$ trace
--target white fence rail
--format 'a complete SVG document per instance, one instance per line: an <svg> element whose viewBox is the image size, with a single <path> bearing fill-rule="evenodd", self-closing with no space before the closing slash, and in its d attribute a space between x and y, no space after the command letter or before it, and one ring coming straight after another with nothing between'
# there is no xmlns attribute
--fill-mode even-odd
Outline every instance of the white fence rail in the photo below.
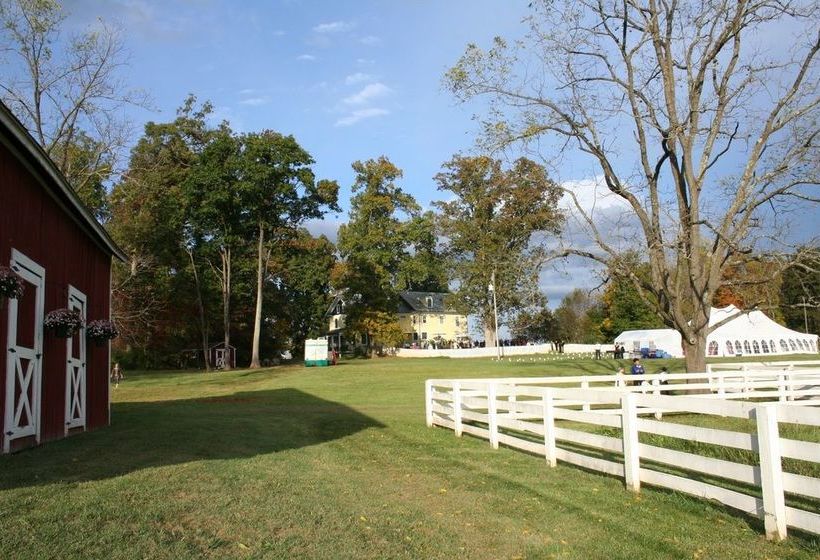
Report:
<svg viewBox="0 0 820 560"><path fill-rule="evenodd" d="M631 376L620 380L608 376L502 379L427 380L426 385L426 413L428 426L440 426L488 440L495 449L501 444L543 456L550 467L561 461L624 478L627 489L638 492L642 483L666 488L714 500L763 520L768 539L785 539L788 526L820 535L820 443L815 433L820 424L820 407L795 405L820 405L820 369L809 371L721 373ZM690 418L679 413L711 416L717 428L679 423ZM740 402L736 398L773 399L778 402ZM781 426L800 439L781 437ZM690 391L710 392L691 396ZM627 384L640 379L644 385ZM722 452L722 447L740 451ZM685 394L669 395L670 390Z"/></svg>

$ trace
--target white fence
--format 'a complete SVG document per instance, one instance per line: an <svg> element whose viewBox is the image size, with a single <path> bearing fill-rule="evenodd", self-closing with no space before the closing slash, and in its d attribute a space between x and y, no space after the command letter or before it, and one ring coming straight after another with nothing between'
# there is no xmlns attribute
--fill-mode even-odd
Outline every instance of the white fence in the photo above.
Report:
<svg viewBox="0 0 820 560"><path fill-rule="evenodd" d="M820 369L782 372L756 371L636 376L596 376L500 379L427 380L426 385L426 418L428 426L440 426L488 440L495 449L501 444L543 456L550 467L561 461L624 478L627 488L637 493L643 483L715 500L763 520L768 539L785 539L788 526L820 534L820 477L820 444L816 440L816 428L820 427L820 407L795 405L820 405ZM711 416L714 428L660 420L672 412L676 420L687 421L680 413ZM779 436L781 424L788 431L809 438L791 439ZM775 399L779 402L737 402L735 398ZM619 437L594 432L618 430ZM738 422L736 418L747 431L734 431ZM738 457L738 462L719 457Z"/></svg>
<svg viewBox="0 0 820 560"><path fill-rule="evenodd" d="M495 357L499 354L504 357L553 353L557 356L580 353L590 354L594 353L596 345L592 344L564 344L564 354L557 354L549 344L536 344L538 345L514 346L502 346L499 351L496 347L486 347L455 349L416 349L396 348L395 353L396 357L409 358L440 357L461 358Z"/></svg>

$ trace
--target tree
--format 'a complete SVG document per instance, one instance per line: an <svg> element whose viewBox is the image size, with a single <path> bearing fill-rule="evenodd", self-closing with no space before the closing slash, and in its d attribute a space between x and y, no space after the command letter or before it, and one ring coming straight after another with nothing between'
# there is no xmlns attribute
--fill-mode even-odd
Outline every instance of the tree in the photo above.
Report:
<svg viewBox="0 0 820 560"><path fill-rule="evenodd" d="M423 255L434 251L435 240L430 232L430 216L420 214L420 208L414 198L403 190L397 183L403 172L387 158L382 155L379 159L353 162L352 166L356 174L348 223L340 226L338 236L338 249L343 261L334 272L335 285L347 293L348 302L346 324L352 331L373 335L367 329L376 326L383 332L383 326L394 321L398 302L398 290L402 287L430 287L437 283L437 274L421 261ZM417 258L413 259L412 248L417 248ZM391 314L394 319L386 320Z"/></svg>
<svg viewBox="0 0 820 560"><path fill-rule="evenodd" d="M781 312L786 326L792 329L817 334L820 330L820 271L820 252L817 248L807 247L800 250L808 255L806 259L796 258L801 264L787 269L782 279L780 298Z"/></svg>
<svg viewBox="0 0 820 560"><path fill-rule="evenodd" d="M111 177L118 151L129 141L130 125L120 117L125 105L148 107L148 97L143 93L125 86L119 75L126 62L127 55L117 30L100 21L96 27L66 41L60 40L64 16L60 4L52 0L11 0L0 3L0 28L7 58L0 60L4 78L0 86L2 98L55 163L89 207L97 214L105 214L105 181Z"/></svg>
<svg viewBox="0 0 820 560"><path fill-rule="evenodd" d="M733 305L741 309L751 309L758 308L762 309L775 320L782 322L782 317L780 307L780 298L782 279L780 273L782 265L775 260L769 260L764 257L757 258L753 255L745 255L739 259L734 259L725 266L722 276L720 285L713 297L713 307L720 307Z"/></svg>
<svg viewBox="0 0 820 560"><path fill-rule="evenodd" d="M558 234L563 218L556 206L562 192L548 177L543 167L525 158L517 159L508 170L503 169L501 162L486 156L469 157L455 156L435 178L439 190L452 193L453 200L434 203L439 212L439 230L444 239L444 252L448 259L450 276L458 285L453 303L464 312L476 315L484 331L487 346L495 346L493 295L488 288L491 283L496 293L499 321L519 310L545 303L538 285L543 253L539 247L533 247L531 241L535 234Z"/></svg>
<svg viewBox="0 0 820 560"><path fill-rule="evenodd" d="M262 325L263 291L267 267L273 247L296 234L296 229L306 220L323 216L325 207L337 210L338 183L326 180L316 181L311 166L315 160L291 137L271 131L243 135L239 141L241 146L238 163L238 176L237 189L253 235L257 251L257 266L256 301L252 348L251 368L261 368L259 351Z"/></svg>
<svg viewBox="0 0 820 560"><path fill-rule="evenodd" d="M487 53L473 44L446 76L448 85L461 100L483 97L490 105L485 138L495 148L523 142L528 148L548 150L550 156L593 166L634 227L621 229L623 246L634 248L639 239L651 271L646 280L631 272L621 257L623 248L601 224L596 212L569 189L575 212L592 241L591 246L559 247L554 256L581 255L629 278L638 292L667 325L682 332L687 371L703 371L711 303L727 264L735 256L780 247L788 237L775 230L778 215L800 203L817 203L809 188L818 184L818 144L820 99L816 55L820 48L819 13L811 2L773 0L693 3L646 0L535 0L527 38L511 46L499 38ZM794 49L772 49L761 55L759 36L778 36ZM786 24L793 35L785 39Z"/></svg>
<svg viewBox="0 0 820 560"><path fill-rule="evenodd" d="M514 336L523 338L529 341L534 341L539 342L556 340L555 335L556 322L552 312L547 306L536 310L525 310L518 314L511 324L510 329Z"/></svg>
<svg viewBox="0 0 820 560"><path fill-rule="evenodd" d="M154 354L162 350L165 333L185 331L185 325L179 325L189 310L186 306L190 296L195 294L202 345L207 361L208 327L203 301L206 281L202 279L198 269L203 241L190 226L189 209L184 188L191 169L210 133L205 120L211 109L207 102L197 109L195 97L189 96L180 108L174 121L166 123L147 122L143 136L132 150L129 167L110 195L111 218L109 228L114 238L129 256L127 267L115 266L113 272L113 314L127 344L145 349L150 346Z"/></svg>

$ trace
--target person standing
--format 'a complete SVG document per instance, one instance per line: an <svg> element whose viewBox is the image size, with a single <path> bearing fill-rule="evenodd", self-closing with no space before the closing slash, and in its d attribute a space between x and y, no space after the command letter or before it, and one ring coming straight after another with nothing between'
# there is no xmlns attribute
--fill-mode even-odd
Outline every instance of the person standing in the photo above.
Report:
<svg viewBox="0 0 820 560"><path fill-rule="evenodd" d="M600 361L601 357L601 349L602 347L600 342L596 344L595 349L595 359Z"/></svg>
<svg viewBox="0 0 820 560"><path fill-rule="evenodd" d="M631 368L631 375L644 375L645 371L644 367L641 363L640 358L633 358L633 364ZM643 384L643 380L641 380L636 383L639 385Z"/></svg>
<svg viewBox="0 0 820 560"><path fill-rule="evenodd" d="M114 384L114 387L117 388L120 382L124 377L121 369L118 362L114 364L111 375L111 380Z"/></svg>

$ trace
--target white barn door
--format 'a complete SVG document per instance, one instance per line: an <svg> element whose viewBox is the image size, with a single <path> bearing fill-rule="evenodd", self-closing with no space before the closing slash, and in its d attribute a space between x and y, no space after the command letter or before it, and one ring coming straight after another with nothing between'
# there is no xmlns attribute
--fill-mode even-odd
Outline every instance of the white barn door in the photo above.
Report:
<svg viewBox="0 0 820 560"><path fill-rule="evenodd" d="M45 279L45 269L18 251L12 249L10 266L25 282L25 292L21 298L7 300L8 310L8 335L6 343L6 378L5 409L3 433L3 451L9 453L11 442L16 439L35 435L36 442L40 442L40 412Z"/></svg>
<svg viewBox="0 0 820 560"><path fill-rule="evenodd" d="M86 426L86 347L85 330L81 329L66 341L66 355L67 359L66 370L65 431L66 435L70 429ZM84 325L87 317L87 300L85 295L73 286L69 286L67 309L79 311Z"/></svg>

